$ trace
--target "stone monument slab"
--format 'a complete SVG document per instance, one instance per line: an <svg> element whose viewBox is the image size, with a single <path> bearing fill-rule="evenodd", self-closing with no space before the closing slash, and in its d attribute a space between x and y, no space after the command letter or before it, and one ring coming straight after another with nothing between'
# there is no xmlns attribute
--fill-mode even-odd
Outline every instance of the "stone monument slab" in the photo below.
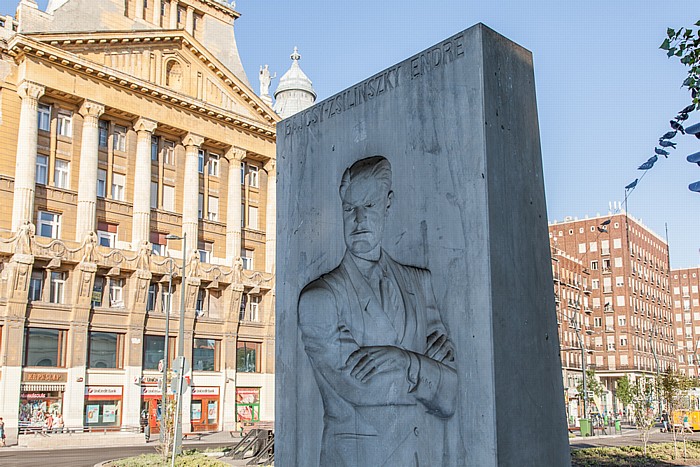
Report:
<svg viewBox="0 0 700 467"><path fill-rule="evenodd" d="M479 23L278 124L276 406L275 461L278 466L561 466L570 465L551 270L532 58L531 53Z"/></svg>

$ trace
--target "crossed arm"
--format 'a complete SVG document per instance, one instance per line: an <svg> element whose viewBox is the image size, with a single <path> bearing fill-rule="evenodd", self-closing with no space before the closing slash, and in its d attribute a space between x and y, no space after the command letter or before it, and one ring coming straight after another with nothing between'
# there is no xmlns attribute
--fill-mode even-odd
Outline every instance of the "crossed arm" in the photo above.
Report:
<svg viewBox="0 0 700 467"><path fill-rule="evenodd" d="M457 376L453 366L453 348L442 327L433 330L427 338L426 351L422 354L394 346L360 346L340 318L333 294L326 288L318 284L313 284L302 292L299 302L299 323L306 352L316 372L317 378L322 378L343 398L354 405L412 405L418 402L424 405L429 412L441 417L449 417L454 413L457 388Z"/></svg>

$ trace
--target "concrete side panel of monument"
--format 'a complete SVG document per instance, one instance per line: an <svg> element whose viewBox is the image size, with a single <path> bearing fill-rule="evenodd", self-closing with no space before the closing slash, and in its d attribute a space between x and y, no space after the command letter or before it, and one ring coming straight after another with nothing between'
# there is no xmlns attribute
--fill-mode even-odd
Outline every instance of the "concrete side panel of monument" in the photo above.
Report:
<svg viewBox="0 0 700 467"><path fill-rule="evenodd" d="M382 249L398 263L430 270L435 301L447 334L454 346L457 381L457 410L443 421L444 435L392 424L390 416L382 430L411 430L397 450L415 449L417 460L423 445L440 444L445 452L430 465L479 466L570 465L565 419L546 220L546 212L531 54L480 23L278 124L277 340L276 353L276 462L282 466L319 466L324 426L331 427L335 420L326 420L318 380L337 378L337 373L314 369L300 337L298 299L305 286L342 263L345 247L339 185L343 172L357 160L381 154L391 162L393 197L382 240ZM367 401L353 399L359 423L370 420L374 394L367 394ZM326 464L345 465L352 456L340 451L336 458L325 457ZM324 324L335 309L312 310ZM403 298L408 305L411 292Z"/></svg>

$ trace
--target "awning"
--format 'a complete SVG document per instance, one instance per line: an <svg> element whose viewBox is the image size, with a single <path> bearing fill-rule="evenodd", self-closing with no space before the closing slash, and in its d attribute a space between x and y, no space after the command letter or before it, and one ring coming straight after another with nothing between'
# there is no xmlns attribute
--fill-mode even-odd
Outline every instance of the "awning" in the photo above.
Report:
<svg viewBox="0 0 700 467"><path fill-rule="evenodd" d="M47 383L22 383L20 389L21 392L36 392L40 391L47 392L58 391L62 392L65 391L65 384Z"/></svg>

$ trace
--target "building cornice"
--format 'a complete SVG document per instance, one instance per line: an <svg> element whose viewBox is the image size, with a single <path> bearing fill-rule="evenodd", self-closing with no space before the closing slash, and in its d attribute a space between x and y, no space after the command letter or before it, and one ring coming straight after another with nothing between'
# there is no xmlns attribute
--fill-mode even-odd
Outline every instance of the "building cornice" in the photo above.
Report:
<svg viewBox="0 0 700 467"><path fill-rule="evenodd" d="M274 140L276 132L275 123L281 119L243 83L211 55L193 38L183 31L140 31L120 33L109 32L70 34L48 34L16 35L8 42L8 53L20 62L23 56L32 56L49 63L117 85L157 100L181 107L257 135ZM181 43L193 53L234 92L268 122L264 123L169 89L109 67L98 64L60 48L69 45L163 43Z"/></svg>

